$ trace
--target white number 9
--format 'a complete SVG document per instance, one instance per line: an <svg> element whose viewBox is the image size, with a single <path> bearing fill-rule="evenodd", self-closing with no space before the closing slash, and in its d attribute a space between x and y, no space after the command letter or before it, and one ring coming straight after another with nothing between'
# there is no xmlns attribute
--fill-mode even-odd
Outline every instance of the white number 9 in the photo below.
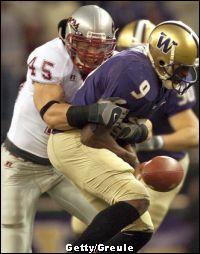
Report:
<svg viewBox="0 0 200 254"><path fill-rule="evenodd" d="M145 80L140 84L139 89L140 93L137 93L134 91L131 92L131 95L137 99L140 99L144 97L150 90L150 85L148 81L146 80Z"/></svg>

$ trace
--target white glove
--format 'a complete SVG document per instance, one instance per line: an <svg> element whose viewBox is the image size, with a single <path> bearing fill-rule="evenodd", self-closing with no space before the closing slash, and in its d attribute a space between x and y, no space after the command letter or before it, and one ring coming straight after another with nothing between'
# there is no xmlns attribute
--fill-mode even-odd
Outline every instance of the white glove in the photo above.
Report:
<svg viewBox="0 0 200 254"><path fill-rule="evenodd" d="M164 142L162 136L158 135L156 136L154 136L148 140L145 141L141 143L135 144L136 150L137 151L150 151L162 149L162 148L164 144Z"/></svg>

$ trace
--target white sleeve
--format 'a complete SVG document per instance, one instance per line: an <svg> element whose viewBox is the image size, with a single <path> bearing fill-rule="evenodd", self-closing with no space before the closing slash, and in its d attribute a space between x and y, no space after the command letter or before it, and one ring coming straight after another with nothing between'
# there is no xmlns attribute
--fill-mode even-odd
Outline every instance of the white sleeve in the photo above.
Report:
<svg viewBox="0 0 200 254"><path fill-rule="evenodd" d="M64 76L64 71L66 76L66 68L70 72L72 69L69 58L64 57L61 53L54 48L48 47L40 47L33 51L28 58L27 63L27 69L28 67L27 75L27 79L41 83L61 83ZM65 67L67 66L68 68Z"/></svg>

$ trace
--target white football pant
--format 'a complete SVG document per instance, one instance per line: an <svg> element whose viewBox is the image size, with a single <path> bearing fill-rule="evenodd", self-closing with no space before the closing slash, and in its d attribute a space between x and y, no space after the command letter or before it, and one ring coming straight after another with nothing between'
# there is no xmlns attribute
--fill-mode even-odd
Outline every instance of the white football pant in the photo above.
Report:
<svg viewBox="0 0 200 254"><path fill-rule="evenodd" d="M36 207L38 200L42 193L46 192L66 211L88 224L90 223L93 218L97 213L96 209L93 208L80 193L76 187L65 177L58 172L51 166L45 166L24 161L23 159L15 157L8 152L4 146L2 146L1 175L1 247L1 253L31 253L32 238L33 230L33 225L36 211ZM65 250L65 246L63 246L63 250Z"/></svg>

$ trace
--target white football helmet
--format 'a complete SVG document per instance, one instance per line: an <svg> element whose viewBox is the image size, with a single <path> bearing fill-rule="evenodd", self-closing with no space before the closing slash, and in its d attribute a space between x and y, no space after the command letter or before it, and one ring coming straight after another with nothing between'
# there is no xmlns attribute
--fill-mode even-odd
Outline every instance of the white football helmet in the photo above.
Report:
<svg viewBox="0 0 200 254"><path fill-rule="evenodd" d="M100 65L104 61L112 55L114 51L116 44L115 32L114 23L111 17L108 12L101 8L95 5L87 5L81 7L75 12L74 12L70 18L61 21L58 26L59 32L59 36L65 44L67 49L70 54L75 65L83 72L87 74Z"/></svg>

